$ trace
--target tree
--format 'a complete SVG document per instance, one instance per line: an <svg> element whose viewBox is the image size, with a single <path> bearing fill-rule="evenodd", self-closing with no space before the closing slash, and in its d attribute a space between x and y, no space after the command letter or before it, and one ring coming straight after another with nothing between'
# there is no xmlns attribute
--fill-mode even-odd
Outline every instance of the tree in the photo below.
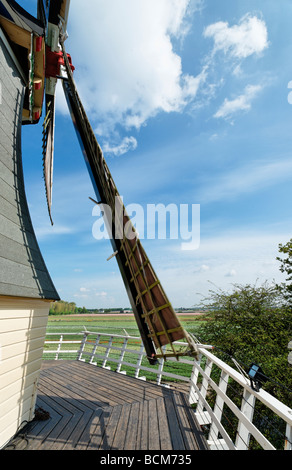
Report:
<svg viewBox="0 0 292 470"><path fill-rule="evenodd" d="M76 313L77 308L75 303L73 302L67 302L62 300L60 301L54 302L51 304L49 313L52 315L72 314Z"/></svg>
<svg viewBox="0 0 292 470"><path fill-rule="evenodd" d="M265 285L259 287L248 285L243 286L235 285L232 293L218 292L210 292L210 296L207 300L209 321L202 322L196 335L202 343L212 344L215 348L215 355L234 368L233 357L246 372L252 363L257 363L262 369L267 381L263 384L263 388L288 406L291 407L292 391L292 368L287 359L287 346L292 336L292 310L287 304L282 291L275 286ZM281 449L283 445L282 437L285 433L285 426L280 418L275 417L272 412L258 402L257 409L253 422L257 428L262 430L275 447ZM221 422L234 438L237 427L233 413L227 407ZM234 381L229 392L231 397L239 408L241 405L241 387ZM221 370L214 368L212 377L218 384L220 371ZM207 398L212 407L215 402L215 394L210 391ZM249 448L254 449L260 448L255 442L251 441Z"/></svg>
<svg viewBox="0 0 292 470"><path fill-rule="evenodd" d="M209 343L215 346L216 354L226 362L233 366L232 357L244 366L248 367L253 362L259 364L267 377L272 379L265 384L265 389L282 401L291 403L291 392L274 384L278 383L282 384L292 390L292 369L287 360L287 346L292 337L292 311L285 301L282 291L275 286L270 286L265 284L261 286L241 285L234 285L232 293L210 291L210 296L205 302L208 307L209 313L208 317L210 321L203 322L198 331L197 335L202 343Z"/></svg>
<svg viewBox="0 0 292 470"><path fill-rule="evenodd" d="M290 284L284 283L278 287L283 293L287 301L292 305L292 239L284 245L279 244L279 253L286 255L285 259L278 257L276 259L281 262L280 269L281 272L287 274L286 280Z"/></svg>

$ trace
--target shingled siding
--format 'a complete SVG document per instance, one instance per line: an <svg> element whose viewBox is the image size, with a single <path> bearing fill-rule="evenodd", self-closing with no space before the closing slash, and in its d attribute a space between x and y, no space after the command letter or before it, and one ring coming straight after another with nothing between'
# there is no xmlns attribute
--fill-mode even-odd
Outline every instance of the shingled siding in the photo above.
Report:
<svg viewBox="0 0 292 470"><path fill-rule="evenodd" d="M24 86L15 58L0 28L0 228L0 450L25 423L34 417L38 378L40 373L50 302L59 298L46 267L37 243L27 205L23 177L21 150L21 121Z"/></svg>
<svg viewBox="0 0 292 470"><path fill-rule="evenodd" d="M58 300L59 298L42 257L34 232L27 204L23 179L23 175L21 151L21 125L22 107L24 95L24 86L17 68L11 55L6 47L2 37L0 41L0 81L1 85L0 118L0 295Z"/></svg>

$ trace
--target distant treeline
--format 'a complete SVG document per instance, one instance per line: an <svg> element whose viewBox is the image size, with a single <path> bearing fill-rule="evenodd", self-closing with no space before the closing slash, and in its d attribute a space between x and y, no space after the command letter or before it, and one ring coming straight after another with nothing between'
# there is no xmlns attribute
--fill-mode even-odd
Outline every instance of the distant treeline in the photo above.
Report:
<svg viewBox="0 0 292 470"><path fill-rule="evenodd" d="M118 308L100 309L88 309L85 307L77 307L76 302L69 302L61 300L51 304L49 312L50 315L63 315L76 314L109 313L111 312L120 313L130 312L132 310L128 308L127 309L116 307Z"/></svg>
<svg viewBox="0 0 292 470"><path fill-rule="evenodd" d="M112 308L88 309L85 307L77 307L76 302L69 302L61 300L51 304L49 314L51 315L84 314L117 313L127 313L132 312L131 308L114 307ZM178 312L178 313L204 311L204 308L196 308L198 307L190 308L184 308L182 307L175 310Z"/></svg>
<svg viewBox="0 0 292 470"><path fill-rule="evenodd" d="M87 309L85 307L79 308L81 307L77 307L76 303L73 302L59 301L51 304L49 314L52 315L59 315L72 314L83 313L87 313Z"/></svg>

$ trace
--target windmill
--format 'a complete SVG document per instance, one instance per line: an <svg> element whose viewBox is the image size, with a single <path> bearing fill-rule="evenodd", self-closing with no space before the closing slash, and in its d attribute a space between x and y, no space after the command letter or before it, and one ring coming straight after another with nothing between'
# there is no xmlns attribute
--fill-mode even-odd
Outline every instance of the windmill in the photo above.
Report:
<svg viewBox="0 0 292 470"><path fill-rule="evenodd" d="M166 358L172 356L178 358L183 355L197 356L197 341L183 328L149 260L136 231L126 211L102 152L79 96L73 75L74 69L70 55L66 53L64 42L67 38L66 30L69 12L70 0L38 0L38 19L39 31L30 34L31 52L29 56L31 69L29 76L27 108L24 112L24 123L36 123L40 120L42 105L45 109L43 125L43 162L45 186L49 216L53 224L51 213L55 123L55 93L57 80L61 80L66 99L96 196L95 203L110 207L112 218L104 212L105 224L110 232L114 258L116 258L150 364L155 364L160 357ZM16 8L19 16L20 8L14 0L6 0L2 3L11 14ZM182 339L187 343L188 347L177 347L174 343ZM114 217L118 212L122 217Z"/></svg>
<svg viewBox="0 0 292 470"><path fill-rule="evenodd" d="M37 392L37 384L41 368L46 329L51 302L59 300L59 296L52 281L37 241L30 215L26 195L23 170L21 137L23 125L36 125L40 120L44 100L48 95L48 104L54 102L54 89L49 90L50 77L46 78L46 69L50 61L49 56L52 49L47 44L51 32L56 31L58 15L66 20L67 2L42 2L38 2L38 18L32 16L13 0L0 0L0 7L0 316L1 320L0 339L1 358L0 365L1 387L0 406L1 410L0 429L0 448L26 423L33 419L35 411ZM53 136L48 132L47 142L53 143ZM48 152L47 157L52 159L52 153Z"/></svg>

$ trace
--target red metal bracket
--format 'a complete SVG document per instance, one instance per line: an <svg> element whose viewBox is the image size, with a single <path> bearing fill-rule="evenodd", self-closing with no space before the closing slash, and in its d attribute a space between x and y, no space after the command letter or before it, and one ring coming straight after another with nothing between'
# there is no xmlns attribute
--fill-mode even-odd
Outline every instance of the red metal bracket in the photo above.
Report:
<svg viewBox="0 0 292 470"><path fill-rule="evenodd" d="M46 45L46 65L45 74L46 78L50 78L51 77L56 78L59 74L60 76L60 68L63 64L64 66L64 61L62 52L52 52L50 48ZM76 69L75 68L72 64L72 60L70 55L68 53L67 55L72 72Z"/></svg>

